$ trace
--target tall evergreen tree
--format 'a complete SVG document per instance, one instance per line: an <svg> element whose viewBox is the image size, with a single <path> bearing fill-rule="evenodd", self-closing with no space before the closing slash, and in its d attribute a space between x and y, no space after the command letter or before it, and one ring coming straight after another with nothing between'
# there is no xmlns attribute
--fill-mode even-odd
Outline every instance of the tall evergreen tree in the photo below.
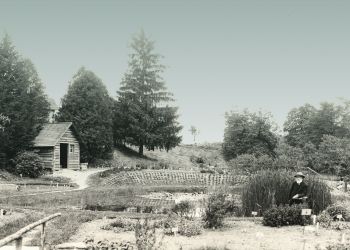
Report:
<svg viewBox="0 0 350 250"><path fill-rule="evenodd" d="M166 103L173 101L171 93L167 91L164 80L161 76L165 68L160 62L161 55L154 53L154 43L148 39L142 30L138 35L133 38L131 43L132 53L130 54L129 69L125 74L118 92L118 100L115 106L114 119L114 138L117 143L127 143L139 147L139 152L142 156L144 147L152 150L157 148L169 150L177 145L181 142L181 137L177 135L181 128L177 121L176 108L165 106Z"/></svg>
<svg viewBox="0 0 350 250"><path fill-rule="evenodd" d="M57 116L58 121L72 121L81 145L81 157L83 161L88 161L90 162L96 159L109 157L113 147L112 130L112 106L113 102L103 82L91 71L81 68L73 78L72 82L69 86L67 94L62 98L62 105Z"/></svg>
<svg viewBox="0 0 350 250"><path fill-rule="evenodd" d="M0 113L6 122L2 124L3 130L0 134L0 153L6 160L13 158L19 151L31 148L33 140L38 133L43 123L47 121L49 110L49 104L45 95L43 85L33 64L27 59L23 59L18 53L7 35L6 35L0 43Z"/></svg>

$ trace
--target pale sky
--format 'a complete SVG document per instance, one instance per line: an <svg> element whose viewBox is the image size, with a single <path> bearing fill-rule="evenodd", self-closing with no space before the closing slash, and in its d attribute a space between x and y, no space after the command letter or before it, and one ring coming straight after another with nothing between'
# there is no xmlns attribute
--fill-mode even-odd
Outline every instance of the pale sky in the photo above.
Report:
<svg viewBox="0 0 350 250"><path fill-rule="evenodd" d="M164 75L168 89L174 93L176 100L175 105L179 106L180 122L184 127L182 134L184 143L192 143L192 138L188 130L192 124L200 130L199 142L215 142L222 141L225 124L224 113L233 109L242 109L261 110L271 112L276 122L281 126L292 108L308 103L315 105L322 101L335 101L339 97L349 98L350 90L350 1L328 0L256 0L226 1L222 0L202 1L178 0L105 1L101 0L91 1L62 1L0 0L0 36L7 32L22 55L32 60L46 88L47 94L59 102L67 90L68 83L77 70L82 66L95 72L103 81L114 98L127 65L129 50L128 46L131 36L143 28L148 36L156 42L155 49L164 56L163 63L168 67Z"/></svg>

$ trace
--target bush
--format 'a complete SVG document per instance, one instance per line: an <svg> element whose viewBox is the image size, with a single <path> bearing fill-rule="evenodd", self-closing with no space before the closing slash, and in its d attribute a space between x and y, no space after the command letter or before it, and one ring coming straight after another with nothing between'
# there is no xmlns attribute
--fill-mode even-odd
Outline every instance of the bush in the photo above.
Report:
<svg viewBox="0 0 350 250"><path fill-rule="evenodd" d="M169 214L167 218L163 221L164 233L168 235L172 235L173 234L172 229L173 227L174 229L177 225L177 219L176 215L172 214Z"/></svg>
<svg viewBox="0 0 350 250"><path fill-rule="evenodd" d="M203 226L201 222L194 220L181 219L178 229L179 231L177 232L181 235L189 237L198 235L202 234L203 230Z"/></svg>
<svg viewBox="0 0 350 250"><path fill-rule="evenodd" d="M101 227L101 229L106 230L113 230L113 231L118 233L121 232L134 231L135 229L135 225L136 223L129 219L123 218L117 218L117 219L110 223Z"/></svg>
<svg viewBox="0 0 350 250"><path fill-rule="evenodd" d="M145 219L145 220L142 224L140 220L137 221L135 228L135 235L137 248L138 250L151 249L157 249L156 246L157 242L156 235L155 226L150 223L148 219Z"/></svg>
<svg viewBox="0 0 350 250"><path fill-rule="evenodd" d="M321 213L317 216L317 222L319 222L322 227L328 228L330 227L333 220L333 219L329 214L329 213L325 211L321 211L323 212Z"/></svg>
<svg viewBox="0 0 350 250"><path fill-rule="evenodd" d="M190 157L190 161L194 163L200 164L204 164L206 161L204 157L200 156L191 155Z"/></svg>
<svg viewBox="0 0 350 250"><path fill-rule="evenodd" d="M204 216L205 226L205 227L210 228L218 228L223 226L223 221L225 216L227 212L227 207L225 206L227 203L226 198L227 200L227 194L223 193L215 193L211 195L210 195L208 199L208 202Z"/></svg>
<svg viewBox="0 0 350 250"><path fill-rule="evenodd" d="M324 248L316 247L316 250L322 250L320 249L331 250L350 250L350 245L349 243L345 244L339 243L332 243L329 245L325 247L327 248Z"/></svg>
<svg viewBox="0 0 350 250"><path fill-rule="evenodd" d="M249 174L256 173L257 171L273 169L275 168L274 162L272 158L270 156L266 155L262 155L258 157L252 154L242 154L244 155L240 155L233 159L229 161L229 164L231 168L235 170L239 170Z"/></svg>
<svg viewBox="0 0 350 250"><path fill-rule="evenodd" d="M274 205L280 206L281 205L289 204L289 194L293 179L293 173L286 171L273 171L270 170L266 171L260 171L250 179L243 189L242 196L242 205L244 214L250 216L252 211L259 211L262 213L270 208ZM317 214L322 211L331 204L331 196L329 188L323 181L315 178L306 178L305 181L308 186L308 204L311 209L313 209L313 213Z"/></svg>
<svg viewBox="0 0 350 250"><path fill-rule="evenodd" d="M135 247L133 243L121 241L122 242L114 241L103 240L101 241L95 242L94 239L88 238L83 242L89 247L86 249L116 249L131 250L135 249Z"/></svg>
<svg viewBox="0 0 350 250"><path fill-rule="evenodd" d="M44 168L41 157L40 156L33 152L29 151L25 151L20 153L13 159L13 163L15 167L15 173L24 177L37 178L43 174L44 172Z"/></svg>
<svg viewBox="0 0 350 250"><path fill-rule="evenodd" d="M350 212L349 208L346 207L338 204L339 205L332 205L328 207L327 206L326 212L331 216L333 220L337 219L336 216L340 214L341 214L344 220L346 221L350 221Z"/></svg>
<svg viewBox="0 0 350 250"><path fill-rule="evenodd" d="M172 210L175 213L182 217L189 213L191 211L192 207L191 203L189 201L183 200L185 201L180 201L179 203L175 204L175 205Z"/></svg>
<svg viewBox="0 0 350 250"><path fill-rule="evenodd" d="M306 225L311 223L311 216L302 216L301 214L302 206L294 205L292 206L280 206L271 208L264 212L263 217L263 225L268 226L274 227L278 227L292 225Z"/></svg>
<svg viewBox="0 0 350 250"><path fill-rule="evenodd" d="M201 168L200 173L204 173L215 174L215 170L209 169L202 169Z"/></svg>

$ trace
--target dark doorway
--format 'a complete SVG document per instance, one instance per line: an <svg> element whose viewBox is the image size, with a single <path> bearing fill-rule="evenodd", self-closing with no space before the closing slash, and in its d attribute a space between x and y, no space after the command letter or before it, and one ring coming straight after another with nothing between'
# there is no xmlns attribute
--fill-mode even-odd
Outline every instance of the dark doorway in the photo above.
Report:
<svg viewBox="0 0 350 250"><path fill-rule="evenodd" d="M62 168L67 168L68 164L68 144L66 143L61 143L60 146L60 164Z"/></svg>

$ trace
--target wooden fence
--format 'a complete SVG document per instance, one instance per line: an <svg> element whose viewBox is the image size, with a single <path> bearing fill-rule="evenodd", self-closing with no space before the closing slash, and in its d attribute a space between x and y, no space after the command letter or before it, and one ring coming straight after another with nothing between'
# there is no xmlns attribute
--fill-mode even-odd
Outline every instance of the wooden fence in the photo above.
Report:
<svg viewBox="0 0 350 250"><path fill-rule="evenodd" d="M22 248L22 243L23 235L36 227L41 225L41 239L40 250L44 250L46 233L45 229L46 225L47 222L57 217L61 216L61 213L58 213L51 215L33 223L21 229L15 233L4 238L5 239L0 240L0 247L2 247L14 241L15 241L15 244L16 250L21 250Z"/></svg>

